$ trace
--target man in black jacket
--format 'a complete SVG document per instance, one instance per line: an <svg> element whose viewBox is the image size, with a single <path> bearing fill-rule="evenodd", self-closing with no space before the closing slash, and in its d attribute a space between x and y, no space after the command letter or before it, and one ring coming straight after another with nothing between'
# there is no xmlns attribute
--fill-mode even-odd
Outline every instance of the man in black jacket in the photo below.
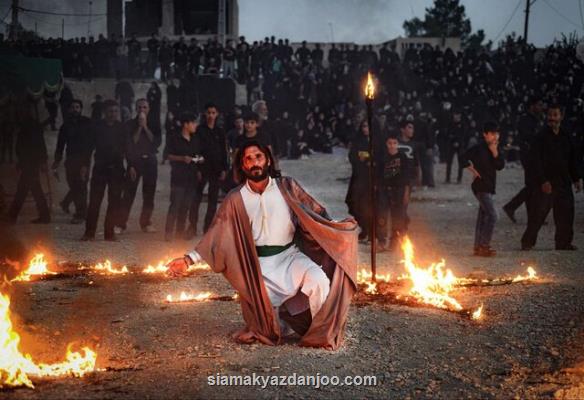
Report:
<svg viewBox="0 0 584 400"><path fill-rule="evenodd" d="M537 137L531 143L527 158L526 182L529 192L527 203L528 215L528 224L521 240L522 250L531 250L536 243L538 233L552 206L556 229L555 236L555 250L577 250L573 244L574 198L572 187L578 192L582 189L582 182L579 175L577 154L572 145L569 137L561 126L563 115L560 105L551 105L547 111L547 125Z"/></svg>
<svg viewBox="0 0 584 400"><path fill-rule="evenodd" d="M468 139L468 133L466 128L462 119L462 113L458 110L454 110L452 118L452 122L448 128L446 148L446 183L450 183L451 179L451 173L454 157L457 156L458 166L457 183L461 183L463 167L462 162L462 156L466 147Z"/></svg>
<svg viewBox="0 0 584 400"><path fill-rule="evenodd" d="M108 202L104 227L104 236L107 241L117 241L114 232L115 217L119 206L124 174L124 157L126 141L124 125L120 121L120 108L117 102L110 100L103 103L105 119L96 123L92 133L91 154L95 149L94 162L90 185L89 205L87 213L85 233L81 239L83 241L93 240L95 236L99 214L106 188L108 192Z"/></svg>
<svg viewBox="0 0 584 400"><path fill-rule="evenodd" d="M530 144L534 138L541 130L542 124L541 125L542 101L538 98L534 97L529 100L528 105L528 112L520 118L517 126L520 152L520 161L526 175L528 166L527 161L527 157ZM529 192L527 187L524 187L506 204L502 207L505 213L515 224L515 212L527 199Z"/></svg>
<svg viewBox="0 0 584 400"><path fill-rule="evenodd" d="M43 133L43 125L35 118L34 104L26 104L23 108L17 136L15 150L18 161L16 166L19 174L16 193L8 213L8 222L13 224L15 223L29 191L31 191L39 213L39 217L30 222L45 224L50 222L50 211L45 198L40 180L40 175L42 171L46 171L47 165L47 151Z"/></svg>
<svg viewBox="0 0 584 400"><path fill-rule="evenodd" d="M81 115L83 106L80 100L74 99L69 107L69 113L67 118L60 129L52 169L56 170L62 160L64 150L66 154L65 167L66 177L69 189L65 197L60 204L62 209L67 213L69 212L69 206L72 201L75 206L75 213L71 222L73 224L77 224L82 223L85 219L87 204L87 186L90 162L91 130L91 120L85 116Z"/></svg>
<svg viewBox="0 0 584 400"><path fill-rule="evenodd" d="M203 230L206 232L212 221L217 208L219 190L221 183L225 180L228 168L227 149L226 135L224 129L217 126L218 109L215 104L210 103L205 106L205 123L200 125L197 129L197 136L202 146L202 154L205 160L201 167L202 171L201 181L199 183L190 210L189 220L191 224L187 235L194 236L197 228L199 207L202 200L203 192L204 187L208 184L208 203Z"/></svg>
<svg viewBox="0 0 584 400"><path fill-rule="evenodd" d="M136 194L140 179L144 180L142 186L143 204L140 219L140 226L143 232L156 232L151 225L151 218L154 207L154 200L157 182L158 166L156 154L161 143L161 133L148 125L148 115L150 108L147 99L140 99L136 102L137 116L126 123L126 156L128 164L128 169L121 202L120 214L117 226L122 231L126 229L129 216Z"/></svg>
<svg viewBox="0 0 584 400"><path fill-rule="evenodd" d="M496 222L498 217L493 198L496 187L496 172L503 169L505 164L503 156L500 155L498 147L499 143L499 128L495 122L486 122L483 131L483 137L484 141L470 148L463 157L466 167L470 170L473 175L472 190L479 203L479 211L477 219L475 232L474 255L486 257L494 256L496 252L490 245L491 240Z"/></svg>

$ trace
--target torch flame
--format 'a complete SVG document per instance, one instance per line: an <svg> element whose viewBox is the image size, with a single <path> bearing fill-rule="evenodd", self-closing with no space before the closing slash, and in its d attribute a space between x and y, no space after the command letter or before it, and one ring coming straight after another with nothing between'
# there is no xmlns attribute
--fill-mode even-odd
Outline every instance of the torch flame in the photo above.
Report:
<svg viewBox="0 0 584 400"><path fill-rule="evenodd" d="M47 265L48 265L43 253L37 253L31 260L28 267L25 271L21 272L17 277L12 280L12 282L19 281L30 281L34 277L42 276L47 275L55 275L58 273L48 270Z"/></svg>
<svg viewBox="0 0 584 400"><path fill-rule="evenodd" d="M188 294L183 291L180 294L178 298L174 298L170 293L166 297L166 302L172 303L179 302L190 302L188 301L202 302L210 299L213 294L212 292L203 292L196 295Z"/></svg>
<svg viewBox="0 0 584 400"><path fill-rule="evenodd" d="M373 99L375 94L375 87L372 76L370 72L368 72L366 85L365 88L365 95L367 99Z"/></svg>
<svg viewBox="0 0 584 400"><path fill-rule="evenodd" d="M404 262L407 274L402 276L402 279L410 280L412 284L409 294L416 298L420 302L444 309L452 309L458 311L462 310L462 306L452 297L449 294L457 282L457 279L450 269L444 269L445 265L444 259L439 263L431 265L425 269L417 266L414 262L414 253L413 246L408 237L405 237L402 243L402 249L404 253Z"/></svg>
<svg viewBox="0 0 584 400"><path fill-rule="evenodd" d="M0 293L0 388L4 385L12 387L21 386L34 387L29 377L31 375L42 377L72 375L76 377L81 377L87 373L94 371L97 354L87 347L82 348L83 354L76 352L71 352L68 346L65 362L51 364L36 364L29 354L22 354L19 349L20 337L12 328L12 324L9 311L10 301L9 297Z"/></svg>

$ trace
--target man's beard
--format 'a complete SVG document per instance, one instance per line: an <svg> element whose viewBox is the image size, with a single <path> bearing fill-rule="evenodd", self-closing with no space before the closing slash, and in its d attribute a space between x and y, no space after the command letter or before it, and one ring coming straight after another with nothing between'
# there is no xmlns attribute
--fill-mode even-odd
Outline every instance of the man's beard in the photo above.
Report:
<svg viewBox="0 0 584 400"><path fill-rule="evenodd" d="M268 174L268 167L267 165L262 168L258 167L254 167L248 171L245 170L243 171L247 179L248 179L255 182L259 182L267 178ZM252 172L256 170L261 170L262 173L258 175L254 175Z"/></svg>

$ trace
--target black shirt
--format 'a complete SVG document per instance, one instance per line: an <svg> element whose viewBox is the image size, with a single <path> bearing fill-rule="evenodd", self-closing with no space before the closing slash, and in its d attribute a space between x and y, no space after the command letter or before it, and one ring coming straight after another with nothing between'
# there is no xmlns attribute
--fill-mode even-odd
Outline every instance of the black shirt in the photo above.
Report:
<svg viewBox="0 0 584 400"><path fill-rule="evenodd" d="M91 122L89 118L82 116L68 118L61 127L59 132L56 150L54 157L55 161L59 162L62 160L63 152L66 148L66 159L69 161L80 161L89 164L90 160L91 142Z"/></svg>
<svg viewBox="0 0 584 400"><path fill-rule="evenodd" d="M382 188L395 187L400 187L407 186L411 180L410 174L409 163L405 153L398 151L396 154L392 155L385 151L381 154L381 159L377 168L377 178Z"/></svg>
<svg viewBox="0 0 584 400"><path fill-rule="evenodd" d="M123 162L125 154L126 135L124 126L121 122L117 121L112 125L107 125L106 121L98 121L92 131L92 140L90 148L90 154L95 150L94 160L95 160L94 168L124 168Z"/></svg>
<svg viewBox="0 0 584 400"><path fill-rule="evenodd" d="M37 168L47 162L47 151L42 126L38 121L30 119L22 121L16 140L15 151L18 161L17 165L22 169L31 168Z"/></svg>
<svg viewBox="0 0 584 400"><path fill-rule="evenodd" d="M196 135L199 139L201 144L201 150L205 160L203 171L208 174L217 174L228 169L227 160L227 150L226 135L224 130L216 126L212 129L205 125L200 125L197 129Z"/></svg>
<svg viewBox="0 0 584 400"><path fill-rule="evenodd" d="M464 154L464 164L466 168L470 165L467 161L471 161L475 169L480 175L480 177L473 180L471 187L474 193L479 193L477 192L496 194L496 171L504 169L505 163L500 151L497 158L494 158L485 141L472 147Z"/></svg>
<svg viewBox="0 0 584 400"><path fill-rule="evenodd" d="M158 149L161 143L161 133L155 129L148 127L153 134L154 140L150 141L145 132L141 128L139 135L138 141L134 143L134 134L138 128L138 122L136 118L127 122L125 126L126 127L127 153L127 158L129 163L133 163L136 162L142 158L149 157L155 157Z"/></svg>
<svg viewBox="0 0 584 400"><path fill-rule="evenodd" d="M408 184L415 184L417 179L419 163L420 143L413 141L414 140L405 141L400 137L398 140L399 145L398 146L399 151L403 153L406 157L407 163L406 167L407 171Z"/></svg>
<svg viewBox="0 0 584 400"><path fill-rule="evenodd" d="M265 146L271 146L271 141L268 135L263 131L258 130L255 136L251 137L247 137L245 133L239 136L235 140L235 149L241 150L246 143L253 141L259 142L260 145Z"/></svg>
<svg viewBox="0 0 584 400"><path fill-rule="evenodd" d="M188 156L193 157L201 155L201 145L196 134L188 140L184 138L182 134L176 134L169 138L167 149L169 155L182 156ZM171 185L176 186L183 186L194 185L196 181L196 173L199 167L194 162L187 164L182 161L171 161Z"/></svg>
<svg viewBox="0 0 584 400"><path fill-rule="evenodd" d="M540 185L545 182L549 182L554 186L560 187L571 186L572 182L576 182L580 177L578 166L577 153L571 142L570 138L562 127L558 135L554 134L551 128L547 126L543 130L531 143L528 155L528 165L525 176L527 185Z"/></svg>

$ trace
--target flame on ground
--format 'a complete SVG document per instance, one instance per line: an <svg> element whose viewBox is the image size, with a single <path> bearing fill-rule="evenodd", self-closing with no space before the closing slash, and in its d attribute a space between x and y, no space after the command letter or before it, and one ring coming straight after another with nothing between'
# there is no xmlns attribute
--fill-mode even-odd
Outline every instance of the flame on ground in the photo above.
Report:
<svg viewBox="0 0 584 400"><path fill-rule="evenodd" d="M38 252L31 260L27 269L19 274L16 278L12 279L12 282L21 281L31 281L32 277L36 277L50 275L55 275L58 273L48 270L47 266L48 264L44 257L44 254Z"/></svg>
<svg viewBox="0 0 584 400"><path fill-rule="evenodd" d="M188 294L184 292L181 292L177 299L171 295L172 294L167 295L165 301L169 303L182 302L192 302L190 301L199 302L206 301L210 299L213 294L212 292L203 292L195 295L193 294Z"/></svg>
<svg viewBox="0 0 584 400"><path fill-rule="evenodd" d="M413 246L409 238L405 237L402 243L402 249L404 253L404 263L407 273L400 278L411 281L412 285L409 294L421 302L427 304L440 308L461 311L463 308L457 300L449 295L456 283L457 279L450 269L445 269L445 261L443 260L439 263L432 264L427 268L422 268L416 265L414 261L414 253Z"/></svg>
<svg viewBox="0 0 584 400"><path fill-rule="evenodd" d="M118 268L113 267L111 261L107 260L103 263L99 263L89 268L90 269L104 275L111 275L128 274L129 272L128 268L125 266Z"/></svg>
<svg viewBox="0 0 584 400"><path fill-rule="evenodd" d="M483 305L481 304L479 308L472 313L471 318L473 320L479 320L483 317L482 316Z"/></svg>
<svg viewBox="0 0 584 400"><path fill-rule="evenodd" d="M376 282L373 282L372 277L373 277L373 273L364 268L360 269L362 270L357 271L357 284L363 284L367 286L365 289L365 293L370 294L378 294L377 287L377 282L384 282L388 283L391 279L391 274L387 273L388 274L380 274L376 273Z"/></svg>
<svg viewBox="0 0 584 400"><path fill-rule="evenodd" d="M10 301L8 296L0 293L0 388L5 385L10 387L23 386L35 388L29 376L48 377L53 377L69 375L80 377L95 370L96 357L96 353L86 347L82 348L83 353L73 352L68 348L65 361L53 364L35 363L29 354L22 354L19 349L20 337L12 328L12 324L9 311Z"/></svg>
<svg viewBox="0 0 584 400"><path fill-rule="evenodd" d="M536 271L530 265L527 269L527 275L518 275L511 281L514 283L518 282L527 281L538 280L539 278L537 275Z"/></svg>
<svg viewBox="0 0 584 400"><path fill-rule="evenodd" d="M156 266L148 265L144 270L143 268L142 273L150 274L165 273L169 270L167 265L173 260L168 260L164 261L160 261ZM197 264L190 265L187 270L187 273L193 272L199 270L210 270L210 266L205 263L195 263Z"/></svg>

